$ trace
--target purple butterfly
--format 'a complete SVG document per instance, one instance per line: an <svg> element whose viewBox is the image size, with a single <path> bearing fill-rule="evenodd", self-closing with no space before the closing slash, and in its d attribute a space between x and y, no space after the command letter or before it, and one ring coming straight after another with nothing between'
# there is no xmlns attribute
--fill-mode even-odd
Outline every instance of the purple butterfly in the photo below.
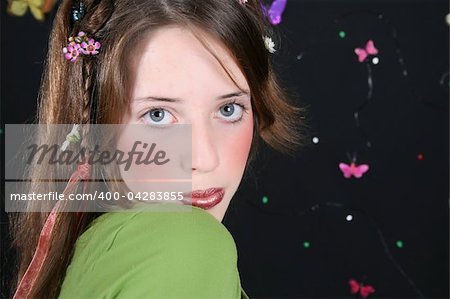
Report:
<svg viewBox="0 0 450 299"><path fill-rule="evenodd" d="M271 5L267 5L267 7L261 0L261 4L263 11L264 15L268 17L270 22L272 25L276 25L280 24L282 19L281 17L284 11L286 6L287 0L274 0Z"/></svg>

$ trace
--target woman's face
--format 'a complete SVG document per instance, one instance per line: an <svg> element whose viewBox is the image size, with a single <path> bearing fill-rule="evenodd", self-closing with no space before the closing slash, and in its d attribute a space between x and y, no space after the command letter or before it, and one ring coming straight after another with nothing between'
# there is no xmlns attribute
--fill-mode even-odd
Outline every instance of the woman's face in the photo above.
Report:
<svg viewBox="0 0 450 299"><path fill-rule="evenodd" d="M172 26L160 29L152 33L139 57L135 57L135 79L132 91L131 110L124 117L122 124L144 124L154 126L165 126L173 124L190 124L192 129L192 168L184 170L192 173L192 190L203 190L211 188L223 188L224 194L222 200L213 206L204 209L221 222L231 200L241 181L249 154L253 133L253 116L249 86L244 76L220 42L207 35L207 41L243 91L238 88L228 76L219 63L189 31L179 27ZM169 101L164 99L175 99Z"/></svg>

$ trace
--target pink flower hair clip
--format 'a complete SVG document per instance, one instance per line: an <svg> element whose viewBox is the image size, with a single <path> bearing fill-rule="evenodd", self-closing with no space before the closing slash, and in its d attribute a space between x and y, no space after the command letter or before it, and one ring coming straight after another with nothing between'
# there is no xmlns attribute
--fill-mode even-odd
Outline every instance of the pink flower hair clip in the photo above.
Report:
<svg viewBox="0 0 450 299"><path fill-rule="evenodd" d="M248 1L249 0L238 0L238 1L241 5L245 5Z"/></svg>
<svg viewBox="0 0 450 299"><path fill-rule="evenodd" d="M77 36L74 37L72 36L68 38L69 44L65 47L63 49L64 56L66 60L70 60L71 62L75 62L80 55L94 55L98 54L101 46L100 42L96 41L93 39L88 37L85 32L80 31Z"/></svg>

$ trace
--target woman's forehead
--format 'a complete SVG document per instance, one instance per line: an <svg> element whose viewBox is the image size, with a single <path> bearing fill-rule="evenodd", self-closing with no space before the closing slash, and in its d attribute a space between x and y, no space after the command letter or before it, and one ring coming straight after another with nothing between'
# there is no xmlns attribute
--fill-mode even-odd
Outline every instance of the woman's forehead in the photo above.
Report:
<svg viewBox="0 0 450 299"><path fill-rule="evenodd" d="M239 67L223 45L216 39L206 33L202 36L208 47L220 59L220 63L190 30L175 26L161 28L153 32L141 47L142 51L136 53L134 68L135 72L135 81L133 92L133 98L148 96L148 92L169 96L172 91L173 97L194 96L199 92L206 93L222 93L241 89L249 90L248 84ZM227 74L223 67L225 67L239 86L239 89Z"/></svg>

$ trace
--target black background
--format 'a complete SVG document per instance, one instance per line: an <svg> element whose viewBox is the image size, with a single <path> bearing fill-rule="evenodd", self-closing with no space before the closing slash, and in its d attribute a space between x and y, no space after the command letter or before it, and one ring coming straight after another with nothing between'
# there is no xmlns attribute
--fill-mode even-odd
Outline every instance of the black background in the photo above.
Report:
<svg viewBox="0 0 450 299"><path fill-rule="evenodd" d="M449 71L449 27L444 18L449 11L448 2L435 0L409 1L313 1L289 0L279 30L274 60L284 85L295 97L298 104L309 107L310 135L319 137L319 144L308 143L293 157L282 156L264 146L253 169L248 172L224 219L237 244L242 285L251 298L335 298L352 297L348 283L350 278L372 285L377 291L368 298L419 298L421 292L425 298L448 298L449 290L448 226L449 196L449 171L448 75L440 85L441 76ZM52 16L40 24L29 14L24 17L8 16L2 0L1 15L1 83L2 123L31 123L35 115L37 94ZM349 163L346 153L361 149L360 131L356 128L353 113L367 98L367 67L358 61L352 49L364 46L368 39L373 39L379 51L380 64L372 65L373 96L360 114L361 126L373 146L358 153L358 162L370 164L371 169L360 179L345 179L337 166L339 162ZM2 296L6 296L8 276L12 269L13 253L8 250L7 215L2 211ZM396 247L396 240L403 240L404 248ZM340 29L346 32L345 39L338 36ZM400 56L404 61L405 76L399 61ZM417 286L418 292L408 283L409 278ZM268 204L262 203L262 196L268 196ZM345 221L348 214L353 215L353 221ZM396 39L392 34L392 27L398 32ZM304 242L310 242L310 248L303 247ZM375 18L383 14L383 20Z"/></svg>

